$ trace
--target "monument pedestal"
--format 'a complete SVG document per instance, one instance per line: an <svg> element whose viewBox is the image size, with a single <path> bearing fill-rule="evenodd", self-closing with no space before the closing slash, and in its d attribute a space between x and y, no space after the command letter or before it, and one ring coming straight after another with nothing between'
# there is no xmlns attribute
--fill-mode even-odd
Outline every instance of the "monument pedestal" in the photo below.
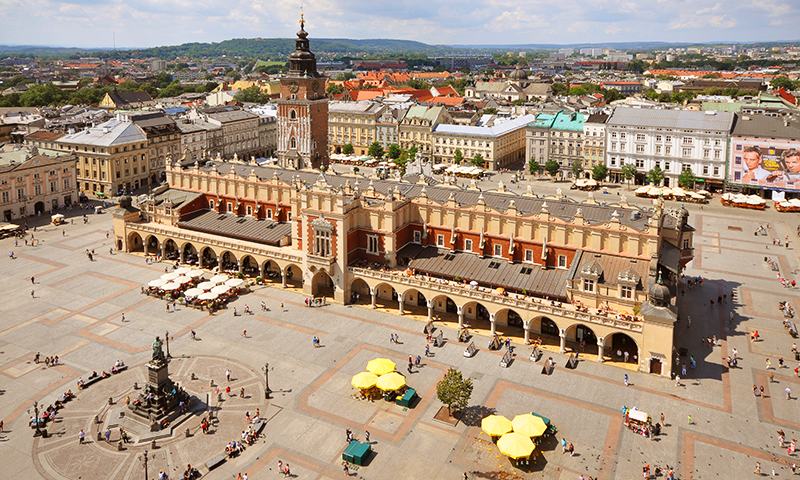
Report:
<svg viewBox="0 0 800 480"><path fill-rule="evenodd" d="M151 431L158 431L161 427L161 421L167 417L178 405L181 399L188 402L188 395L180 389L178 385L172 382L169 377L168 366L167 362L163 360L154 360L145 365L148 370L147 383L142 392L129 407L132 413L148 419L151 423Z"/></svg>

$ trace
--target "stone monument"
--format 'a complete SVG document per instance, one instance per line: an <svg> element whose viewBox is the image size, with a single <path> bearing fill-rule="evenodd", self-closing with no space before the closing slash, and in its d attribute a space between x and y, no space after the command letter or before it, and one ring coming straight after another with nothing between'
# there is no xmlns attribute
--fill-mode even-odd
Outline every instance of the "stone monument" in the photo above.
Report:
<svg viewBox="0 0 800 480"><path fill-rule="evenodd" d="M148 371L148 379L145 388L129 406L133 413L146 418L155 424L159 424L161 420L170 415L175 409L181 400L188 401L189 395L169 378L168 365L162 347L163 343L157 335L152 345L153 351L151 361L146 364Z"/></svg>

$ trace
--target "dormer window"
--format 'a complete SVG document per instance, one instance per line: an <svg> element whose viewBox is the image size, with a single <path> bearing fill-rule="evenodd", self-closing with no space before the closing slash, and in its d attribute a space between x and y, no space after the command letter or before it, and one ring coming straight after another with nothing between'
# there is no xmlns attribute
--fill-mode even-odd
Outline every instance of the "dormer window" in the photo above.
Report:
<svg viewBox="0 0 800 480"><path fill-rule="evenodd" d="M290 119L295 119L297 118L297 114L296 110L292 109L290 111Z"/></svg>

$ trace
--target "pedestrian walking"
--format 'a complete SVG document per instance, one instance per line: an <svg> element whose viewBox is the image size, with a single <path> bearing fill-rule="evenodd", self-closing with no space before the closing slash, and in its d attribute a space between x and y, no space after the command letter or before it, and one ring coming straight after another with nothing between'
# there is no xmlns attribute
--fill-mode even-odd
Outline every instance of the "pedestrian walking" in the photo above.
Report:
<svg viewBox="0 0 800 480"><path fill-rule="evenodd" d="M247 338L246 328L245 330L244 328L242 335L243 337Z"/></svg>
<svg viewBox="0 0 800 480"><path fill-rule="evenodd" d="M759 396L758 389L757 385L753 385L753 390L754 396L758 397Z"/></svg>
<svg viewBox="0 0 800 480"><path fill-rule="evenodd" d="M629 386L628 380L628 376L626 373L624 376L624 384L626 387Z"/></svg>
<svg viewBox="0 0 800 480"><path fill-rule="evenodd" d="M768 357L766 360L766 370L770 370L772 368L770 359Z"/></svg>
<svg viewBox="0 0 800 480"><path fill-rule="evenodd" d="M759 475L760 477L761 473L761 467L760 462L757 462L756 467L753 473Z"/></svg>
<svg viewBox="0 0 800 480"><path fill-rule="evenodd" d="M190 333L190 337L192 340L196 340L196 332L193 330L191 330Z"/></svg>
<svg viewBox="0 0 800 480"><path fill-rule="evenodd" d="M231 380L231 373L232 373L230 369L227 369L225 373L227 381L230 382Z"/></svg>
<svg viewBox="0 0 800 480"><path fill-rule="evenodd" d="M790 387L786 387L785 392L786 392L787 400L791 400L791 395L792 391L791 391Z"/></svg>
<svg viewBox="0 0 800 480"><path fill-rule="evenodd" d="M394 334L392 333L390 333L390 343L396 343L395 341Z"/></svg>
<svg viewBox="0 0 800 480"><path fill-rule="evenodd" d="M277 473L282 473L282 470L283 464L281 460L278 460L277 463Z"/></svg>
<svg viewBox="0 0 800 480"><path fill-rule="evenodd" d="M32 284L35 284L35 278L36 277L32 276L30 278Z"/></svg>
<svg viewBox="0 0 800 480"><path fill-rule="evenodd" d="M428 357L429 357L429 345L426 345L425 350L425 356Z"/></svg>
<svg viewBox="0 0 800 480"><path fill-rule="evenodd" d="M79 444L84 444L85 434L85 433L83 429L81 429L79 433Z"/></svg>
<svg viewBox="0 0 800 480"><path fill-rule="evenodd" d="M774 383L774 372L770 371L768 377L769 375L769 381L770 383Z"/></svg>
<svg viewBox="0 0 800 480"><path fill-rule="evenodd" d="M284 467L284 477L291 477L290 467L288 463L289 462L287 462Z"/></svg>
<svg viewBox="0 0 800 480"><path fill-rule="evenodd" d="M685 377L687 375L686 364L682 364L682 372L681 374Z"/></svg>
<svg viewBox="0 0 800 480"><path fill-rule="evenodd" d="M365 431L365 440L368 444L370 441L370 433L369 431Z"/></svg>
<svg viewBox="0 0 800 480"><path fill-rule="evenodd" d="M665 426L665 416L662 411L660 416L661 418L661 425L664 426Z"/></svg>
<svg viewBox="0 0 800 480"><path fill-rule="evenodd" d="M681 377L680 376L676 375L676 387L682 386L681 385L680 381Z"/></svg>
<svg viewBox="0 0 800 480"><path fill-rule="evenodd" d="M110 442L110 437L111 433L110 428L107 428L107 429L104 434L104 436L106 440L106 442Z"/></svg>
<svg viewBox="0 0 800 480"><path fill-rule="evenodd" d="M688 418L687 423L691 425L692 423L692 419L691 415L688 415Z"/></svg>
<svg viewBox="0 0 800 480"><path fill-rule="evenodd" d="M32 288L31 293L31 297L34 298L35 298L35 292Z"/></svg>
<svg viewBox="0 0 800 480"><path fill-rule="evenodd" d="M345 461L344 463L343 470L345 475L349 477L350 476L349 467L349 463Z"/></svg>
<svg viewBox="0 0 800 480"><path fill-rule="evenodd" d="M121 315L121 322L125 322L125 314L124 311Z"/></svg>
<svg viewBox="0 0 800 480"><path fill-rule="evenodd" d="M763 385L759 387L759 391L761 396L762 396L763 399L764 395L764 389Z"/></svg>

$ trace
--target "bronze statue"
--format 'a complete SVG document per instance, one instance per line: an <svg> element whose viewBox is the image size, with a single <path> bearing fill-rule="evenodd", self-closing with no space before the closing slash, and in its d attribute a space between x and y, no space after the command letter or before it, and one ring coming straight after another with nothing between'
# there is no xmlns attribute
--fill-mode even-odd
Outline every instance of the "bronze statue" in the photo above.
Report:
<svg viewBox="0 0 800 480"><path fill-rule="evenodd" d="M152 357L152 361L157 362L164 361L165 359L164 354L162 348L162 342L157 335L152 345L153 353Z"/></svg>

